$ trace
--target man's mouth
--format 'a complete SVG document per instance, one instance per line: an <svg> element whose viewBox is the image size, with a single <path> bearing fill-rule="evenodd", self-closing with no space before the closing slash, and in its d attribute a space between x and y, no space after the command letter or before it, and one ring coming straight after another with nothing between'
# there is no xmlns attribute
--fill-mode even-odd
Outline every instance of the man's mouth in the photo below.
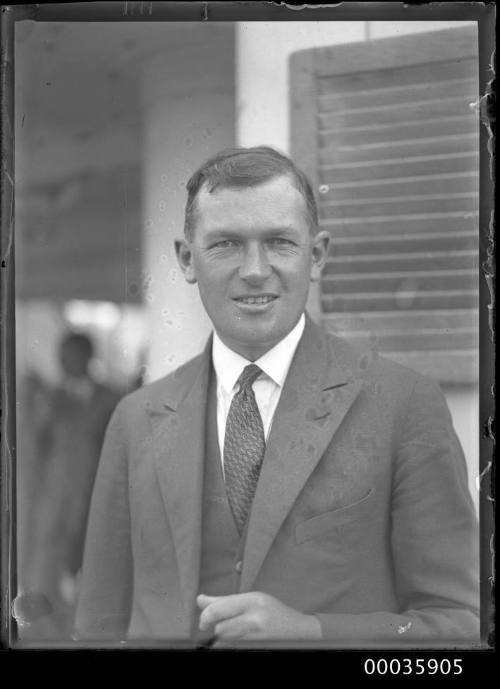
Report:
<svg viewBox="0 0 500 689"><path fill-rule="evenodd" d="M265 295L251 296L247 296L235 297L234 300L240 303L252 305L264 305L278 298L274 295Z"/></svg>

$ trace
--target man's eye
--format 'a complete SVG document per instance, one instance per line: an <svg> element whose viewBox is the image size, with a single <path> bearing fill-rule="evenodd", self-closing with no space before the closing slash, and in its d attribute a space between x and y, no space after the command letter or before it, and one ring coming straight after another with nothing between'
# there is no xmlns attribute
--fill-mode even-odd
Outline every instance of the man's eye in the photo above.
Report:
<svg viewBox="0 0 500 689"><path fill-rule="evenodd" d="M286 238L280 237L275 237L277 238L272 238L269 240L269 244L273 246L292 246L294 243L290 240Z"/></svg>
<svg viewBox="0 0 500 689"><path fill-rule="evenodd" d="M236 246L237 242L233 240L222 240L215 243L212 247L213 248L232 248Z"/></svg>

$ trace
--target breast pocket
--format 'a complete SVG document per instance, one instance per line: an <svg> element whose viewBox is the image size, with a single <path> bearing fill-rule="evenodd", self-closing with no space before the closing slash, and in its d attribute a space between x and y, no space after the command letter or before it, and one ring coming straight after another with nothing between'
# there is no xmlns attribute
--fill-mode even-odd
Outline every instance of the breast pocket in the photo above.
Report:
<svg viewBox="0 0 500 689"><path fill-rule="evenodd" d="M363 518L368 516L373 508L375 491L373 487L362 499L344 507L329 511L306 520L296 525L295 532L295 539L298 544L308 540L324 536L331 532L338 530L342 531L352 525L363 523Z"/></svg>

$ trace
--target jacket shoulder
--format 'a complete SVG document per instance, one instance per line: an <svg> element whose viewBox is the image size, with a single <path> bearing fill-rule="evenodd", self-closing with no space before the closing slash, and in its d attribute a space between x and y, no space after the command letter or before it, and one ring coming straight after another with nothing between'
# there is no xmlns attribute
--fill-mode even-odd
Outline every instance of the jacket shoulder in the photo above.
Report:
<svg viewBox="0 0 500 689"><path fill-rule="evenodd" d="M138 389L125 395L119 403L117 409L128 411L135 409L143 409L147 411L153 411L164 403L170 399L181 399L185 393L189 390L190 386L206 360L207 352L205 351L189 360L173 371L157 380L144 385Z"/></svg>
<svg viewBox="0 0 500 689"><path fill-rule="evenodd" d="M411 388L417 383L426 381L432 384L431 379L409 367L393 360L373 349L356 344L325 330L326 339L336 361L340 362L342 366L350 371L353 378L372 379L377 379L382 381L398 383Z"/></svg>

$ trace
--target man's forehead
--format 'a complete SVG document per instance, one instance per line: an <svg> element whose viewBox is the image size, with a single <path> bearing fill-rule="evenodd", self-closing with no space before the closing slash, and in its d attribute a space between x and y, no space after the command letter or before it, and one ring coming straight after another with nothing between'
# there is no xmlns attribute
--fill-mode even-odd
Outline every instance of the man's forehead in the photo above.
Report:
<svg viewBox="0 0 500 689"><path fill-rule="evenodd" d="M237 205L239 201L245 202L257 197L262 198L268 197L272 201L277 202L281 201L287 204L305 203L305 199L289 175L279 175L262 181L262 183L243 186L238 185L222 184L212 189L208 181L204 183L197 195L198 208L218 207L224 204Z"/></svg>
<svg viewBox="0 0 500 689"><path fill-rule="evenodd" d="M263 180L259 182L253 182L249 184L238 182L225 181L212 183L210 180L206 180L202 185L197 195L200 198L214 199L222 195L230 195L243 196L254 193L268 192L276 194L281 192L286 194L290 193L294 195L298 193L301 197L302 195L292 177L287 174L280 174Z"/></svg>

